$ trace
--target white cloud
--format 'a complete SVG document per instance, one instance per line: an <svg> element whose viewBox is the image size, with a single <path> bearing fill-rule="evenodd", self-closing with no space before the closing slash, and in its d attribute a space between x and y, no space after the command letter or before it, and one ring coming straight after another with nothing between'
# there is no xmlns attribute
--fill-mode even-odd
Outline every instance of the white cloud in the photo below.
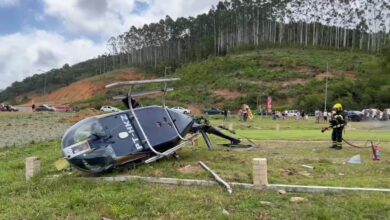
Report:
<svg viewBox="0 0 390 220"><path fill-rule="evenodd" d="M21 81L26 77L42 71L60 67L66 63L73 64L93 57L104 52L104 45L96 45L90 40L83 38L76 39L68 41L62 36L55 33L40 30L36 30L26 34L17 33L0 37L0 79L1 77L0 88L4 88L8 86L16 80Z"/></svg>
<svg viewBox="0 0 390 220"><path fill-rule="evenodd" d="M19 0L0 0L0 8L3 7L7 7L14 6L19 4Z"/></svg>
<svg viewBox="0 0 390 220"><path fill-rule="evenodd" d="M146 23L155 22L166 17L164 15L169 15L174 19L181 16L184 17L193 16L203 12L207 12L211 7L211 5L216 4L218 0L137 0L150 6L140 14L132 13L136 6L136 0L69 0L65 1L51 0L43 0L45 7L45 13L50 16L55 17L60 19L67 30L75 34L84 35L94 35L99 34L106 38L113 35L117 35L126 31L133 25L137 26L141 26Z"/></svg>
<svg viewBox="0 0 390 220"><path fill-rule="evenodd" d="M200 13L206 12L219 0L99 0L42 0L44 7L44 13L35 15L34 19L40 22L49 21L52 19L58 19L62 25L58 29L62 33L68 35L76 36L76 39L68 40L58 33L50 32L43 30L30 29L26 32L0 36L0 89L8 86L13 82L22 80L26 77L39 72L38 69L47 70L60 67L66 63L72 64L89 59L105 52L105 47L104 43L97 43L88 38L107 40L111 36L116 36L128 30L132 25L139 26L152 22L156 22L168 15L172 18L194 16ZM19 0L0 0L0 7L3 5L11 6L19 3ZM133 11L138 9L136 1L148 4L148 6L137 13Z"/></svg>

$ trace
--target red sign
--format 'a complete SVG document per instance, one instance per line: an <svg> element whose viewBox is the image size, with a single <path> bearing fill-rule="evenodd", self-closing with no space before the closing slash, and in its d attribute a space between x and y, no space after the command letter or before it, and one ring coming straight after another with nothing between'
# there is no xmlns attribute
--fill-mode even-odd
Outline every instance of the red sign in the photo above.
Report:
<svg viewBox="0 0 390 220"><path fill-rule="evenodd" d="M267 112L270 113L272 112L272 97L268 96L267 101Z"/></svg>

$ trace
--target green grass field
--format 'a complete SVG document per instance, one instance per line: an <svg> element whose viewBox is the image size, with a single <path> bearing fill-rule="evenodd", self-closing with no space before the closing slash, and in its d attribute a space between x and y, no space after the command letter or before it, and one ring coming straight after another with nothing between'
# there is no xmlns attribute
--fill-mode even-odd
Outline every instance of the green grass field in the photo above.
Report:
<svg viewBox="0 0 390 220"><path fill-rule="evenodd" d="M116 219L127 219L131 218L144 219L156 218L163 219L336 219L388 219L390 215L390 200L387 194L348 193L344 194L302 194L288 193L282 196L274 192L234 189L233 195L228 195L221 187L193 187L146 184L138 181L123 183L109 183L78 180L77 176L87 176L73 169L70 173L57 172L53 163L62 156L59 142L54 141L31 145L27 147L0 150L0 219L98 219L105 217ZM179 159L168 158L150 165L143 165L133 170L116 172L107 175L134 175L212 180L210 176L197 165L197 161L202 160L228 181L251 183L251 159L260 157L268 159L269 183L290 184L390 188L390 162L389 158L390 150L389 133L383 132L376 136L381 137L382 161L372 161L370 149L357 149L345 146L342 151L329 150L327 141L308 141L312 140L326 140L330 134L321 134L317 129L327 124L318 125L311 121L274 121L266 119L257 119L246 124L233 118L238 134L250 137L258 146L249 151L231 151L219 145L226 142L219 138L211 138L215 146L214 151L208 151L203 141L199 141L199 146L191 146L181 150ZM40 176L27 183L24 178L24 159L30 156L38 156L42 162L42 172ZM366 124L351 124L356 130L348 131L349 138L357 144L364 144L365 137L370 137ZM359 153L363 160L363 164L353 165L346 163L347 159ZM298 204L288 201L293 195L307 198L308 202ZM226 122L219 119L212 119L211 123L215 126ZM43 178L60 174L60 178L52 180ZM303 164L315 166L314 170L304 169ZM279 132L272 130L278 122L281 128ZM266 206L262 201L272 202ZM230 214L223 213L223 208Z"/></svg>

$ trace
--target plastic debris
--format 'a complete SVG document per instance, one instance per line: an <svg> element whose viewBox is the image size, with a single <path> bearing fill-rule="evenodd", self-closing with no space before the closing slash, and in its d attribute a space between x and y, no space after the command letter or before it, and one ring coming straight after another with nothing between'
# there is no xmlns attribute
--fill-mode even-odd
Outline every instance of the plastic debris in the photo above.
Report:
<svg viewBox="0 0 390 220"><path fill-rule="evenodd" d="M298 203L307 202L308 200L306 198L300 197L291 197L290 202Z"/></svg>
<svg viewBox="0 0 390 220"><path fill-rule="evenodd" d="M278 190L278 192L277 190L278 194L282 195L286 194L286 191L284 190Z"/></svg>
<svg viewBox="0 0 390 220"><path fill-rule="evenodd" d="M67 169L70 168L70 164L64 159L61 159L57 160L54 164L56 168L58 171L62 171Z"/></svg>
<svg viewBox="0 0 390 220"><path fill-rule="evenodd" d="M302 167L303 167L314 170L316 168L314 166L303 164Z"/></svg>
<svg viewBox="0 0 390 220"><path fill-rule="evenodd" d="M347 163L352 164L362 164L361 156L360 155L356 155L352 157L347 161Z"/></svg>
<svg viewBox="0 0 390 220"><path fill-rule="evenodd" d="M222 212L224 215L230 215L230 213L225 209L223 209Z"/></svg>
<svg viewBox="0 0 390 220"><path fill-rule="evenodd" d="M265 201L260 201L260 204L265 205L271 206L273 204L271 202Z"/></svg>

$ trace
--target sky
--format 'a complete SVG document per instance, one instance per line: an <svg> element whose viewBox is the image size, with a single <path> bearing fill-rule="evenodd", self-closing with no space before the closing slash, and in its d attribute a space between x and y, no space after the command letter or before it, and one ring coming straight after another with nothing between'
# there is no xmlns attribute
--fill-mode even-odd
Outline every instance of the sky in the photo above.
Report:
<svg viewBox="0 0 390 220"><path fill-rule="evenodd" d="M111 36L115 36L126 31L133 25L139 27L146 23L156 22L168 15L173 18L193 16L207 11L219 0L0 0L0 89L4 89L15 81L20 81L29 76L42 73L54 68L59 68L67 63L71 65L97 56L107 52L106 41Z"/></svg>

